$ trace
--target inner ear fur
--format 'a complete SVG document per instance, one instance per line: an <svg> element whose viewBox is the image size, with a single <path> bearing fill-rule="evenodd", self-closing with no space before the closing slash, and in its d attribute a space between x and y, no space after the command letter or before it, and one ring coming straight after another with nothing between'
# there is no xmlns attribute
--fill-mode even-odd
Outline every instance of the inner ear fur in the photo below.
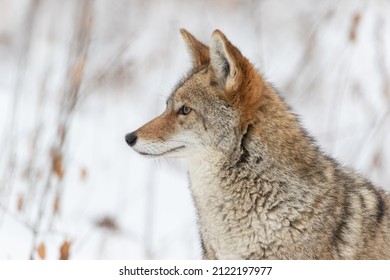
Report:
<svg viewBox="0 0 390 280"><path fill-rule="evenodd" d="M212 35L211 45L210 50L210 65L219 84L223 85L224 88L228 91L233 91L238 89L241 83L242 72L243 70L242 68L245 62L245 59L237 48L231 44L231 43L226 37L220 30L215 30Z"/></svg>
<svg viewBox="0 0 390 280"><path fill-rule="evenodd" d="M209 64L210 60L210 56L209 47L208 47L201 42L196 39L193 35L186 30L182 28L183 29L180 29L181 34L186 44L191 56L193 65L196 68L205 65Z"/></svg>
<svg viewBox="0 0 390 280"><path fill-rule="evenodd" d="M226 37L221 31L215 30L212 35L212 39L210 47L210 66L213 77L213 81L224 88L226 97L230 104L238 109L240 113L241 128L245 131L250 123L252 123L255 116L255 112L260 108L262 101L262 97L265 87L265 82L254 67Z"/></svg>

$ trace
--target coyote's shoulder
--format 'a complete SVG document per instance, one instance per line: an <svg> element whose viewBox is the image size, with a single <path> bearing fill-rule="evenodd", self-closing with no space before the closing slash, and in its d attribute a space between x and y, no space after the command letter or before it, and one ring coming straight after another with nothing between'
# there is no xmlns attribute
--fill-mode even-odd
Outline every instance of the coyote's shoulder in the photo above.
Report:
<svg viewBox="0 0 390 280"><path fill-rule="evenodd" d="M201 43L185 30L181 30L193 59L193 69L175 89L169 98L165 112L134 132L126 135L126 141L139 153L150 156L163 156L184 157L188 160L190 187L198 213L201 239L204 251L204 258L215 259L390 259L390 198L386 193L356 173L339 165L332 159L322 153L305 131L277 93L254 67L226 37L218 30L213 33L210 48Z"/></svg>

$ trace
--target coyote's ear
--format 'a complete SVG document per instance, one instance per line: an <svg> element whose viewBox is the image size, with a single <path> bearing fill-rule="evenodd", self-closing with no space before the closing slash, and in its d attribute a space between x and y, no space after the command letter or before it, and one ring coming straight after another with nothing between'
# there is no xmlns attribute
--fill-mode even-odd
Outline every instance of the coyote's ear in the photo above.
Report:
<svg viewBox="0 0 390 280"><path fill-rule="evenodd" d="M199 41L191 34L186 30L184 29L180 29L181 34L190 52L192 58L193 64L194 67L198 67L200 66L209 64L210 60L209 52L209 48L205 45Z"/></svg>
<svg viewBox="0 0 390 280"><path fill-rule="evenodd" d="M241 71L240 66L241 62L244 58L238 49L230 43L230 42L223 33L219 30L215 30L212 35L212 39L210 49L210 64L214 72L219 84L223 85L226 90L235 90L239 87L240 83Z"/></svg>

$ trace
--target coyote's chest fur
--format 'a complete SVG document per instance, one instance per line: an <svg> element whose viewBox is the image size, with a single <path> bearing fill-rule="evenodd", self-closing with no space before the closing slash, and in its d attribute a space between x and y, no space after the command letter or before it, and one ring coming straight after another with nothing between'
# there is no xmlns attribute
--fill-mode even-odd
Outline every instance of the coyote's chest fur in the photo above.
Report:
<svg viewBox="0 0 390 280"><path fill-rule="evenodd" d="M277 259L284 258L282 247L289 243L293 244L300 234L299 230L291 227L291 222L300 218L299 209L288 209L284 196L280 191L283 187L279 177L273 180L266 174L251 174L249 170L221 170L215 162L201 161L197 161L189 166L191 188L199 216L200 232L204 243L205 251L209 254L208 258L227 259L243 259L273 258Z"/></svg>
<svg viewBox="0 0 390 280"><path fill-rule="evenodd" d="M249 159L250 163L235 164L229 168L211 156L208 160L199 160L189 161L190 184L198 214L201 238L204 251L203 256L208 259L339 259L386 258L390 257L388 240L384 241L381 249L377 241L387 235L389 223L382 210L388 207L388 198L352 174L345 171L335 170L332 162L325 162L321 170L322 175L310 183L304 183L286 170L282 171L275 167L254 164L254 160ZM356 188L349 185L354 181L358 184ZM333 185L332 180L338 181L338 185ZM339 191L340 185L347 188Z"/></svg>

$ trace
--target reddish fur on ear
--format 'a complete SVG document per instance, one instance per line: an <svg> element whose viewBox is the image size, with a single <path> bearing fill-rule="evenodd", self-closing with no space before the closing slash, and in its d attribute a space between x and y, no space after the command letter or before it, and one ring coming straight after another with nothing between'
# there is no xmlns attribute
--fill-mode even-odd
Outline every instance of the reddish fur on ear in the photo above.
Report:
<svg viewBox="0 0 390 280"><path fill-rule="evenodd" d="M230 103L240 111L240 118L243 132L255 117L255 113L260 107L262 102L263 94L265 87L265 82L261 76L247 58L243 56L239 50L233 45L221 31L217 29L212 33L213 39L221 40L225 54L231 64L229 71L231 82L225 87L226 95Z"/></svg>
<svg viewBox="0 0 390 280"><path fill-rule="evenodd" d="M186 43L189 50L190 51L193 62L194 67L198 67L200 66L209 64L210 61L209 48L205 45L199 41L190 33L186 30L182 28L180 31L183 38Z"/></svg>

